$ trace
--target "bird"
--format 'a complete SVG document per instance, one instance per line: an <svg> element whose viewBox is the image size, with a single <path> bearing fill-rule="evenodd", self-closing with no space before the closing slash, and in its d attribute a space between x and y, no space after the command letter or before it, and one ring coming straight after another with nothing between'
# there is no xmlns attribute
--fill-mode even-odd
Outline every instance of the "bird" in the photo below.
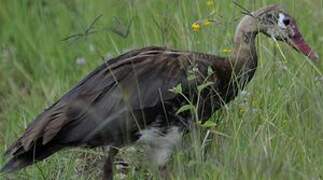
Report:
<svg viewBox="0 0 323 180"><path fill-rule="evenodd" d="M4 153L9 158L0 171L8 173L14 172L45 159L60 150L77 147L90 148L105 146L110 147L102 169L103 173L102 179L107 180L113 179L113 161L120 148L132 145L138 142L147 144L150 148L145 154L154 167L158 167L161 172L164 170L175 146L181 142L183 136L192 129L196 121L204 122L215 112L234 99L241 92L254 76L258 63L256 44L256 36L261 33L272 39L284 42L313 61L317 61L319 57L306 42L301 34L294 18L288 14L284 8L278 4L269 5L244 15L237 26L234 38L234 45L232 53L225 57L204 53L172 49L164 47L152 46L132 50L113 58L107 60L84 78L75 86L53 104L38 115L29 125L21 136ZM186 110L182 108L189 102L197 108L193 110Z"/></svg>

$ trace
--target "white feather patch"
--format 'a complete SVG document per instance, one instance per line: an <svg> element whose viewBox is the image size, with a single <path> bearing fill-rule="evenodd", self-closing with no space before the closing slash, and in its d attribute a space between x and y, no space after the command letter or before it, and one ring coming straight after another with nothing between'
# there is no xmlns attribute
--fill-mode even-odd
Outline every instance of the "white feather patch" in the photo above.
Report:
<svg viewBox="0 0 323 180"><path fill-rule="evenodd" d="M146 149L147 155L149 156L149 160L154 164L160 167L161 166L165 165L169 158L175 146L180 142L182 137L182 133L179 130L179 128L174 126L169 129L168 130L166 134L161 134L160 130L157 128L151 127L147 129L141 131L141 136L139 140L138 141L139 143L143 143L149 145L149 149Z"/></svg>
<svg viewBox="0 0 323 180"><path fill-rule="evenodd" d="M286 29L286 27L283 21L284 21L285 17L286 17L283 13L279 13L278 26L283 29Z"/></svg>

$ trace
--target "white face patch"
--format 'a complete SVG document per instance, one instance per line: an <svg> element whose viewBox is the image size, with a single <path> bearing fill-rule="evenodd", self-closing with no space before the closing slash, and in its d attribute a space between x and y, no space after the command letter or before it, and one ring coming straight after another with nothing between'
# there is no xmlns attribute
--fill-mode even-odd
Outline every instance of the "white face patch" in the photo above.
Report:
<svg viewBox="0 0 323 180"><path fill-rule="evenodd" d="M283 21L284 21L285 17L286 17L283 13L279 13L278 26L283 29L286 29L286 27Z"/></svg>

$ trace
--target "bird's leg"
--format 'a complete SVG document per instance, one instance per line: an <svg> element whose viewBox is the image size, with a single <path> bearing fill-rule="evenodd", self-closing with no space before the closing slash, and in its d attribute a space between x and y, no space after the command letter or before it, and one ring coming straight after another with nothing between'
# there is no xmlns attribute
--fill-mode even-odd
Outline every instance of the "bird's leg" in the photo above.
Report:
<svg viewBox="0 0 323 180"><path fill-rule="evenodd" d="M102 180L113 180L113 163L115 155L118 153L118 149L114 147L110 147L108 154L108 156L105 161L103 169L103 176Z"/></svg>

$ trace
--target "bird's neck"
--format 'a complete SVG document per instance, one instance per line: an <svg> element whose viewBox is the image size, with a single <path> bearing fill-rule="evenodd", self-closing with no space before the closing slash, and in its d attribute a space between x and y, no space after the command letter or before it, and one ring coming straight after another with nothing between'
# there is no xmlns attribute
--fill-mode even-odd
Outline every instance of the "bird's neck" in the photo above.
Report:
<svg viewBox="0 0 323 180"><path fill-rule="evenodd" d="M230 58L230 63L233 67L234 73L243 84L250 81L254 74L257 67L257 55L255 42L256 36L260 30L257 27L257 23L255 18L250 16L244 16L240 22L237 28L234 39L234 49Z"/></svg>

